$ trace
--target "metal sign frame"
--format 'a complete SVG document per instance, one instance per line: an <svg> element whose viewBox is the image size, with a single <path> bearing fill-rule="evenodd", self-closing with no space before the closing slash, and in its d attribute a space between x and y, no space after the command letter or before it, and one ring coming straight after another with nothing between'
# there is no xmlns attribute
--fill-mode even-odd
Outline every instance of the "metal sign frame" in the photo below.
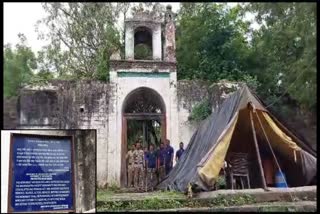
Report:
<svg viewBox="0 0 320 214"><path fill-rule="evenodd" d="M32 137L44 139L67 139L71 144L71 171L72 189L72 193L73 201L72 205L73 209L63 210L45 210L28 212L24 211L18 212L23 213L41 213L45 212L50 213L73 212L77 211L75 206L76 204L75 189L76 188L75 181L75 171L74 142L74 136L70 135L63 136L53 135L30 134L11 133L10 140L9 171L9 177L8 194L7 211L10 212L15 212L13 208L12 206L11 208L11 198L13 189L12 182L12 176L14 175L13 168L13 157L14 159L13 152L13 147L14 139L16 136L21 137Z"/></svg>

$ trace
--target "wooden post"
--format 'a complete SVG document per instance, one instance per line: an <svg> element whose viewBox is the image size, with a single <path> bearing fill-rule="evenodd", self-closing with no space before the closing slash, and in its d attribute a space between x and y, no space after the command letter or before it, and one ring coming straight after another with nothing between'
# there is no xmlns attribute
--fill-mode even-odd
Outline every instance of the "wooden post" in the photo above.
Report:
<svg viewBox="0 0 320 214"><path fill-rule="evenodd" d="M250 108L249 112L250 111L251 129L252 127L253 137L254 141L257 155L258 159L259 166L262 180L264 190L268 190L266 183L263 169L262 164L261 158L260 156L259 149L257 141L256 133L255 131L253 119L252 115L252 111Z"/></svg>

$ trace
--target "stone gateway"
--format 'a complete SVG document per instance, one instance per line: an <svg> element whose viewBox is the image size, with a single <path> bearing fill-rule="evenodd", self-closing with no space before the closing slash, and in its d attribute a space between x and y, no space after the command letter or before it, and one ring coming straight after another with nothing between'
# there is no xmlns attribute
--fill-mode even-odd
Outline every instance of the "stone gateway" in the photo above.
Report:
<svg viewBox="0 0 320 214"><path fill-rule="evenodd" d="M146 147L152 142L156 149L165 139L169 139L174 150L178 151L180 142L188 143L198 124L189 120L190 113L195 104L207 99L213 103L213 111L224 97L224 91L232 92L233 85L224 86L226 90L222 89L218 83L214 88L205 82L193 81L177 81L177 76L175 50L175 32L174 15L168 6L165 18L161 19L145 12L139 12L131 18L125 20L125 55L123 60L114 54L110 60L110 81L107 83L95 81L66 81L56 80L44 87L26 87L22 90L19 100L19 128L48 128L53 129L60 128L97 129L97 186L102 187L109 185L127 186L128 174L126 164L126 155L130 146L138 134L142 141L142 146ZM133 125L140 127L141 132L132 134ZM148 51L141 53L142 48Z"/></svg>

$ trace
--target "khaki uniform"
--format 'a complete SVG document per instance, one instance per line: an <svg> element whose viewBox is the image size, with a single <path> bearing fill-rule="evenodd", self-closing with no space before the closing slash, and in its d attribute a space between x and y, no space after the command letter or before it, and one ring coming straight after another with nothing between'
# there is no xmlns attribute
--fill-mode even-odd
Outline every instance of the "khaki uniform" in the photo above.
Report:
<svg viewBox="0 0 320 214"><path fill-rule="evenodd" d="M128 183L127 187L131 187L133 185L134 175L134 160L133 151L129 150L126 156L126 157L128 161Z"/></svg>
<svg viewBox="0 0 320 214"><path fill-rule="evenodd" d="M144 180L143 170L144 172L144 151L142 150L136 150L133 152L134 160L134 187L137 188L143 188L144 183L143 178Z"/></svg>

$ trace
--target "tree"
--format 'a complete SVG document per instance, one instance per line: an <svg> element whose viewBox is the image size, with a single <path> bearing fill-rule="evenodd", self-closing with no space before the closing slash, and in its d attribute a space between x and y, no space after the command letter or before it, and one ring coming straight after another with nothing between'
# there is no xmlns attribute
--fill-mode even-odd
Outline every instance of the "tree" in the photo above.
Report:
<svg viewBox="0 0 320 214"><path fill-rule="evenodd" d="M104 80L105 82L108 78L109 62L110 55L119 50L124 51L124 30L118 24L121 13L126 19L129 9L134 13L141 9L154 11L156 13L164 9L160 3L141 3L137 6L127 3L44 3L43 6L48 16L38 22L37 30L43 24L49 28L49 33L45 34L39 31L40 38L49 39L50 45L46 46L43 51L44 60L48 70L55 71L59 78L79 79L83 78Z"/></svg>
<svg viewBox="0 0 320 214"><path fill-rule="evenodd" d="M182 3L178 18L177 29L177 49L178 79L203 79L213 81L217 81L222 79L235 80L235 81L242 80L243 76L248 75L247 69L248 65L247 63L250 49L246 40L245 35L248 30L249 25L241 20L240 6L229 9L225 5L219 4L197 3Z"/></svg>
<svg viewBox="0 0 320 214"><path fill-rule="evenodd" d="M50 44L44 50L44 55L47 61L48 70L53 70L57 72L60 77L67 76L78 79L83 78L106 80L108 72L109 59L112 53L120 48L120 36L116 24L119 13L123 7L123 3L44 3L43 6L49 16L38 22L39 25L44 24L49 28L49 33L45 35L40 33L41 36L50 40Z"/></svg>
<svg viewBox="0 0 320 214"><path fill-rule="evenodd" d="M26 37L22 34L18 34L20 41L16 46L14 50L9 43L4 46L4 77L3 81L4 87L4 96L9 97L16 96L18 93L20 88L25 84L29 83L34 75L33 72L37 67L36 58L30 47L26 46Z"/></svg>
<svg viewBox="0 0 320 214"><path fill-rule="evenodd" d="M257 21L264 26L254 34L253 39L252 65L251 72L256 74L261 83L260 92L266 96L270 97L274 96L291 100L296 101L301 108L311 110L315 112L316 108L316 14L316 3L251 3L245 7L246 11L257 13ZM281 103L282 99L272 101Z"/></svg>

